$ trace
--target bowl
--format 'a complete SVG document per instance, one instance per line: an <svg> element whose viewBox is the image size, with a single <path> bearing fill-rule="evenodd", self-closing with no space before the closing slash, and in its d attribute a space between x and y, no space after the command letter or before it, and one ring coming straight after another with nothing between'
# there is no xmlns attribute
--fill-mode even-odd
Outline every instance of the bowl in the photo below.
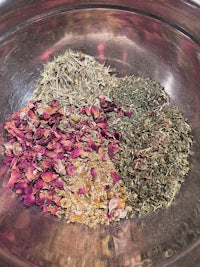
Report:
<svg viewBox="0 0 200 267"><path fill-rule="evenodd" d="M141 266L150 267L198 267L200 262L200 157L200 55L200 1L168 0L139 0L106 0L94 1L80 0L62 0L58 1L42 0L29 0L13 1L0 1L0 108L0 124L5 123L11 113L25 106L31 96L41 71L46 62L67 49L79 50L116 69L118 77L133 74L150 78L162 84L171 98L172 105L176 105L188 120L191 127L194 141L192 149L193 154L190 158L190 171L180 191L169 208L161 209L139 217L106 226L100 226L94 229L78 224L69 224L50 215L44 214L36 207L26 208L11 190L6 189L4 182L6 170L2 160L4 151L1 147L0 176L0 260L2 267L68 267L100 266L111 267L137 267ZM3 143L1 126L1 144Z"/></svg>

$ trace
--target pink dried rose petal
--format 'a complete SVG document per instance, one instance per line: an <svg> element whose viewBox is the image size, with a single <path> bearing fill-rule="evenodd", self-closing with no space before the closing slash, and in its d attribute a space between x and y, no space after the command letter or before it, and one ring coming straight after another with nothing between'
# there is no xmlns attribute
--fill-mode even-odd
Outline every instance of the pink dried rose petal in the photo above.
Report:
<svg viewBox="0 0 200 267"><path fill-rule="evenodd" d="M63 188L63 182L58 180L56 180L55 182L54 180L54 185L58 188Z"/></svg>
<svg viewBox="0 0 200 267"><path fill-rule="evenodd" d="M86 194L87 192L88 191L84 188L79 188L77 192L79 194Z"/></svg>
<svg viewBox="0 0 200 267"><path fill-rule="evenodd" d="M100 118L100 112L98 107L94 105L91 107L91 112L93 116L95 119Z"/></svg>
<svg viewBox="0 0 200 267"><path fill-rule="evenodd" d="M105 129L108 125L108 123L106 122L101 122L97 123L97 126L100 128Z"/></svg>
<svg viewBox="0 0 200 267"><path fill-rule="evenodd" d="M103 108L107 107L107 102L108 102L106 98L106 96L99 96L100 104L101 108Z"/></svg>
<svg viewBox="0 0 200 267"><path fill-rule="evenodd" d="M25 140L26 139L24 133L20 130L15 127L13 128L14 134L15 135L17 136L15 137L19 137L19 139Z"/></svg>
<svg viewBox="0 0 200 267"><path fill-rule="evenodd" d="M36 171L34 167L29 167L26 172L25 174L27 179L30 181L33 181L35 178L37 173L37 169Z"/></svg>
<svg viewBox="0 0 200 267"><path fill-rule="evenodd" d="M110 221L113 217L113 215L109 213L108 212L107 216Z"/></svg>
<svg viewBox="0 0 200 267"><path fill-rule="evenodd" d="M70 165L68 166L67 167L67 173L70 175L74 175L75 173L76 168L75 167L74 165Z"/></svg>
<svg viewBox="0 0 200 267"><path fill-rule="evenodd" d="M34 120L38 120L38 119L37 115L32 111L34 110L29 110L28 113L28 117Z"/></svg>
<svg viewBox="0 0 200 267"><path fill-rule="evenodd" d="M118 117L119 116L123 116L123 112L122 107L118 107L117 112Z"/></svg>
<svg viewBox="0 0 200 267"><path fill-rule="evenodd" d="M112 138L113 137L111 133L105 128L101 130L101 134L104 138L109 139L107 138Z"/></svg>
<svg viewBox="0 0 200 267"><path fill-rule="evenodd" d="M113 142L109 144L108 147L108 152L110 159L113 159L114 158L114 154L118 152L119 150L119 145Z"/></svg>
<svg viewBox="0 0 200 267"><path fill-rule="evenodd" d="M91 109L89 107L85 107L85 112L87 116L91 116Z"/></svg>
<svg viewBox="0 0 200 267"><path fill-rule="evenodd" d="M24 196L24 201L23 201L26 206L32 206L35 202L35 196L32 194Z"/></svg>
<svg viewBox="0 0 200 267"><path fill-rule="evenodd" d="M66 151L70 151L72 149L73 143L69 140L61 140L60 143L64 148Z"/></svg>
<svg viewBox="0 0 200 267"><path fill-rule="evenodd" d="M54 159L52 162L52 164L54 168L54 169L58 174L62 175L66 175L66 170L64 165L62 161L63 160L58 159Z"/></svg>
<svg viewBox="0 0 200 267"><path fill-rule="evenodd" d="M24 161L21 160L18 164L18 168L21 170L28 169L26 168L30 167L30 162L26 161L28 160L22 160Z"/></svg>
<svg viewBox="0 0 200 267"><path fill-rule="evenodd" d="M46 156L53 159L54 157L55 159L56 153L55 152L50 150L46 150L45 155Z"/></svg>
<svg viewBox="0 0 200 267"><path fill-rule="evenodd" d="M53 207L54 206L49 206L48 211L53 215L55 215L57 213L58 209L59 208L55 206Z"/></svg>
<svg viewBox="0 0 200 267"><path fill-rule="evenodd" d="M58 207L62 206L61 205L60 201L61 199L59 196L55 195L54 195L52 200L53 200Z"/></svg>
<svg viewBox="0 0 200 267"><path fill-rule="evenodd" d="M36 150L39 156L40 155L44 155L46 151L46 148L42 146L39 145L36 149L36 147L34 147Z"/></svg>
<svg viewBox="0 0 200 267"><path fill-rule="evenodd" d="M35 187L38 189L42 189L44 187L45 183L43 180L40 179L35 182Z"/></svg>
<svg viewBox="0 0 200 267"><path fill-rule="evenodd" d="M22 195L23 193L23 189L16 189L15 193L19 195Z"/></svg>
<svg viewBox="0 0 200 267"><path fill-rule="evenodd" d="M58 178L58 174L55 173L51 171L49 171L44 173L41 175L41 179L42 178L44 182L50 182Z"/></svg>
<svg viewBox="0 0 200 267"><path fill-rule="evenodd" d="M115 171L111 171L111 176L115 184L116 183L122 178L115 172Z"/></svg>
<svg viewBox="0 0 200 267"><path fill-rule="evenodd" d="M51 167L52 165L52 159L46 158L47 159L42 159L41 164L44 169L47 169Z"/></svg>
<svg viewBox="0 0 200 267"><path fill-rule="evenodd" d="M47 120L50 118L50 114L49 114L46 112L43 113L43 117L46 121Z"/></svg>
<svg viewBox="0 0 200 267"><path fill-rule="evenodd" d="M107 159L106 154L103 154L101 158L102 158L102 161L106 161Z"/></svg>
<svg viewBox="0 0 200 267"><path fill-rule="evenodd" d="M21 174L16 171L17 170L12 170L11 173L11 175L7 185L9 188L12 188L16 182L17 180L21 178Z"/></svg>
<svg viewBox="0 0 200 267"><path fill-rule="evenodd" d="M24 188L24 194L29 195L33 193L33 187L31 186L26 186L28 187Z"/></svg>
<svg viewBox="0 0 200 267"><path fill-rule="evenodd" d="M45 205L42 206L43 210L44 213L48 212L48 207Z"/></svg>
<svg viewBox="0 0 200 267"><path fill-rule="evenodd" d="M75 148L72 152L71 151L70 158L76 158L80 156L82 152L83 151L79 148Z"/></svg>
<svg viewBox="0 0 200 267"><path fill-rule="evenodd" d="M115 131L113 135L116 140L120 140L122 135L120 134L122 133L116 132Z"/></svg>
<svg viewBox="0 0 200 267"><path fill-rule="evenodd" d="M25 189L27 187L27 183L23 182L20 182L16 184L15 187L17 189Z"/></svg>
<svg viewBox="0 0 200 267"><path fill-rule="evenodd" d="M93 178L96 178L97 177L97 173L94 167L93 166L90 170L90 172Z"/></svg>
<svg viewBox="0 0 200 267"><path fill-rule="evenodd" d="M46 113L50 115L52 115L56 113L57 109L57 107L47 106L45 109L44 113Z"/></svg>
<svg viewBox="0 0 200 267"><path fill-rule="evenodd" d="M12 169L16 169L17 167L18 161L18 157L14 157L11 162L10 165L11 168L12 166Z"/></svg>
<svg viewBox="0 0 200 267"><path fill-rule="evenodd" d="M124 110L124 116L131 117L133 113L134 112L130 110L126 110L125 112Z"/></svg>
<svg viewBox="0 0 200 267"><path fill-rule="evenodd" d="M7 156L5 157L4 157L3 161L6 165L10 166L10 164L12 161L12 157L8 156Z"/></svg>
<svg viewBox="0 0 200 267"><path fill-rule="evenodd" d="M96 151L98 151L99 146L97 146L97 144L91 139L89 139L88 142L89 147L93 150Z"/></svg>
<svg viewBox="0 0 200 267"><path fill-rule="evenodd" d="M45 129L37 128L35 132L35 138L38 139L42 138L44 133Z"/></svg>

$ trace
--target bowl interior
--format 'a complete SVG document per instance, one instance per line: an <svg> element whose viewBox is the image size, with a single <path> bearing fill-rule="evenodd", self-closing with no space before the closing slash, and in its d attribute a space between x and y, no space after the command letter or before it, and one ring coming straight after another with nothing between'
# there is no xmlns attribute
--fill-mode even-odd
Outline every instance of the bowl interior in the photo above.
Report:
<svg viewBox="0 0 200 267"><path fill-rule="evenodd" d="M170 207L138 218L114 224L108 227L101 226L96 229L90 229L81 225L69 225L51 216L42 213L35 207L25 208L12 191L6 190L3 184L5 173L5 167L2 161L3 155L3 150L1 150L0 170L1 174L0 188L0 261L6 266L114 266L124 267L129 266L197 266L199 259L199 233L200 211L199 207L200 169L199 165L200 155L200 122L199 118L200 112L200 50L199 41L192 31L187 32L179 25L165 19L159 13L148 12L143 6L137 7L133 4L122 5L120 1L110 1L111 4L89 4L86 0L84 4L67 5L67 1L58 1L57 6L50 6L50 1L37 1L33 5L30 0L29 9L25 9L25 4L16 8L9 6L11 12L5 11L4 22L5 26L0 37L0 108L0 122L3 123L8 119L10 114L24 106L31 96L40 73L45 63L68 48L82 51L115 68L119 77L133 74L152 78L164 86L171 99L171 104L179 107L191 126L194 139L193 154L190 159L191 169L175 200ZM26 19L19 19L26 11L30 13ZM180 12L171 6L171 12ZM197 9L196 5L192 5L191 10ZM166 1L166 6L170 5L170 1ZM146 1L141 1L144 5Z"/></svg>

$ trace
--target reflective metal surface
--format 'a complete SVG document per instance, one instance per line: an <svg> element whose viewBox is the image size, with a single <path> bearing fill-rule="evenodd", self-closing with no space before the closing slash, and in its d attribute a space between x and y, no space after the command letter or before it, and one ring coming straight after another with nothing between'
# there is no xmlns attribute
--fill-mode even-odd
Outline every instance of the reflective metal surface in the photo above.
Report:
<svg viewBox="0 0 200 267"><path fill-rule="evenodd" d="M0 1L0 123L5 122L9 115L26 104L31 95L40 71L46 61L67 48L79 50L96 57L98 60L116 68L119 76L134 74L150 77L164 85L172 100L172 105L177 105L188 119L194 137L193 156L191 156L191 170L174 202L168 209L160 210L142 217L108 226L102 226L97 229L90 229L81 225L69 225L47 214L43 214L37 207L25 208L13 192L4 188L4 182L6 170L2 162L3 152L1 147L0 178L0 267L7 267L59 267L88 266L137 267L141 266L164 267L170 266L177 267L196 267L200 265L200 132L200 11L198 1L158 0L157 1L133 0L80 1L66 0L53 1L49 0L22 0L20 1ZM1 128L0 142L2 143L2 126Z"/></svg>

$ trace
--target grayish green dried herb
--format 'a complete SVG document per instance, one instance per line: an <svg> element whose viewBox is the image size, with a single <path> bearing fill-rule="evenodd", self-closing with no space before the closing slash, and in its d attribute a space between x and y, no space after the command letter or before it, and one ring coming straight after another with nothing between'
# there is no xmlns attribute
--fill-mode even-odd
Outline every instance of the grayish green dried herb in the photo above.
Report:
<svg viewBox="0 0 200 267"><path fill-rule="evenodd" d="M123 180L129 191L128 204L133 207L132 216L136 214L143 214L160 208L164 208L170 205L180 188L185 176L189 170L189 163L188 159L192 142L190 127L177 107L173 108L169 106L169 99L162 86L158 83L146 78L131 76L129 77L121 78L121 82L117 88L111 92L111 97L117 102L122 101L125 107L133 110L133 116L124 120L124 118L117 118L116 123L112 124L113 130L122 132L121 149L117 159L116 167L121 173Z"/></svg>
<svg viewBox="0 0 200 267"><path fill-rule="evenodd" d="M106 94L108 95L112 88L116 87L118 83L118 79L114 75L110 75L113 70L110 68L103 65L96 61L94 57L84 54L80 52L75 52L71 50L67 50L65 53L54 58L54 60L49 62L44 66L44 70L41 75L41 77L38 81L37 86L33 94L33 100L43 100L43 102L48 103L54 99L58 101L60 105L66 109L71 106L80 108L81 106L94 104L95 99L101 94Z"/></svg>

